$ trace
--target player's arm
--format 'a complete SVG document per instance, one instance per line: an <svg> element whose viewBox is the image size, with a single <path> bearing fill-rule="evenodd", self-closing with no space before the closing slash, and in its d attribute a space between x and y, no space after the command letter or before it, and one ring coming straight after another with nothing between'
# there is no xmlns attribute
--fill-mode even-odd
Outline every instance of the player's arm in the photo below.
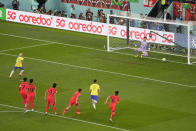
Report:
<svg viewBox="0 0 196 131"><path fill-rule="evenodd" d="M92 91L90 88L89 91L90 95Z"/></svg>
<svg viewBox="0 0 196 131"><path fill-rule="evenodd" d="M108 96L104 104L108 104L107 103L110 98L110 96Z"/></svg>
<svg viewBox="0 0 196 131"><path fill-rule="evenodd" d="M46 89L45 94L45 95L44 99L47 100L48 91Z"/></svg>

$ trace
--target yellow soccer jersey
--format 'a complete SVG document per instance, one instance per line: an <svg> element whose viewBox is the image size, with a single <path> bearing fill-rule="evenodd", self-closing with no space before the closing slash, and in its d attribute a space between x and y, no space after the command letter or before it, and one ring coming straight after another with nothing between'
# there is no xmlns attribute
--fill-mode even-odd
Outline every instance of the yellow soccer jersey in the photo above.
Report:
<svg viewBox="0 0 196 131"><path fill-rule="evenodd" d="M22 67L22 61L25 59L22 57L18 57L16 60L16 62L15 66L18 67Z"/></svg>
<svg viewBox="0 0 196 131"><path fill-rule="evenodd" d="M101 87L97 84L93 84L90 86L91 94L91 95L95 95L98 96L98 91L100 88Z"/></svg>

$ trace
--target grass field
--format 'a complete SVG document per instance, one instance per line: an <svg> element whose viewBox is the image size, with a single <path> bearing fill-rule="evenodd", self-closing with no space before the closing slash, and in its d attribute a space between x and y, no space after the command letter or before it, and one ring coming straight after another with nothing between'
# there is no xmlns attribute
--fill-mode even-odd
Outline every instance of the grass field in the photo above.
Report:
<svg viewBox="0 0 196 131"><path fill-rule="evenodd" d="M112 131L119 130L142 131L196 131L196 122L196 66L177 63L172 61L185 61L186 58L171 56L166 56L172 62L163 62L157 59L164 57L160 54L149 54L156 59L137 59L132 56L133 51L121 52L113 52L109 53L103 48L106 41L106 37L59 30L6 22L0 21L0 91L0 131L46 131L60 130L73 131L77 130L84 131ZM23 104L18 89L20 78L17 71L12 79L8 79L9 74L13 67L17 56L22 51L25 57L24 64L25 71L23 75L29 78L34 78L37 89L37 97L35 103L35 108L36 112L31 112L25 115ZM57 88L58 92L57 97L57 110L60 115L44 115L46 104L44 100L44 93L46 89L50 87L54 81L58 84ZM108 105L103 104L107 96L113 94L114 90L119 90L121 102L117 106L117 112L113 123L109 122L110 111ZM74 107L62 118L61 113L68 104L69 100L73 94L79 88L84 89L80 98L80 107L81 115L75 115L76 108ZM93 109L90 103L89 86L96 77L101 87L102 95L100 96L96 113ZM50 113L53 114L53 111L50 107Z"/></svg>

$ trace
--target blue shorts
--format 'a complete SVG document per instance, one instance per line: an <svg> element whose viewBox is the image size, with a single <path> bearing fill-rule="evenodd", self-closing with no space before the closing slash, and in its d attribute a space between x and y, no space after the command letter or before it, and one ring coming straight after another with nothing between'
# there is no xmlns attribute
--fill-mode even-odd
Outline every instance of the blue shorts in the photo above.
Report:
<svg viewBox="0 0 196 131"><path fill-rule="evenodd" d="M91 100L93 100L97 102L98 100L98 96L94 95L91 95Z"/></svg>
<svg viewBox="0 0 196 131"><path fill-rule="evenodd" d="M19 69L24 70L24 67L16 67L15 65L14 70L15 70Z"/></svg>

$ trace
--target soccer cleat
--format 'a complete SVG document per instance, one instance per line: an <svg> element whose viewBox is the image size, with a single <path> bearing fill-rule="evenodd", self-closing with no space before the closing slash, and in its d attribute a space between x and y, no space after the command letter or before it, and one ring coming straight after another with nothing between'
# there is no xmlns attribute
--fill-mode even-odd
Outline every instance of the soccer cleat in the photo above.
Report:
<svg viewBox="0 0 196 131"><path fill-rule="evenodd" d="M142 54L140 57L143 58Z"/></svg>
<svg viewBox="0 0 196 131"><path fill-rule="evenodd" d="M32 113L34 110L35 109L32 109Z"/></svg>
<svg viewBox="0 0 196 131"><path fill-rule="evenodd" d="M77 115L81 114L79 113L81 112L76 112Z"/></svg>
<svg viewBox="0 0 196 131"><path fill-rule="evenodd" d="M110 120L109 118L110 122L114 122L113 121L110 117Z"/></svg>
<svg viewBox="0 0 196 131"><path fill-rule="evenodd" d="M64 115L66 112L67 111L63 111L62 113L63 117Z"/></svg>
<svg viewBox="0 0 196 131"><path fill-rule="evenodd" d="M138 55L134 56L137 58L140 56Z"/></svg>
<svg viewBox="0 0 196 131"><path fill-rule="evenodd" d="M28 113L30 111L28 110L27 110L23 113Z"/></svg>
<svg viewBox="0 0 196 131"><path fill-rule="evenodd" d="M19 76L22 77L22 74L20 72Z"/></svg>
<svg viewBox="0 0 196 131"><path fill-rule="evenodd" d="M56 112L53 114L57 115L59 113Z"/></svg>
<svg viewBox="0 0 196 131"><path fill-rule="evenodd" d="M45 112L45 115L49 114L47 113L49 112Z"/></svg>

